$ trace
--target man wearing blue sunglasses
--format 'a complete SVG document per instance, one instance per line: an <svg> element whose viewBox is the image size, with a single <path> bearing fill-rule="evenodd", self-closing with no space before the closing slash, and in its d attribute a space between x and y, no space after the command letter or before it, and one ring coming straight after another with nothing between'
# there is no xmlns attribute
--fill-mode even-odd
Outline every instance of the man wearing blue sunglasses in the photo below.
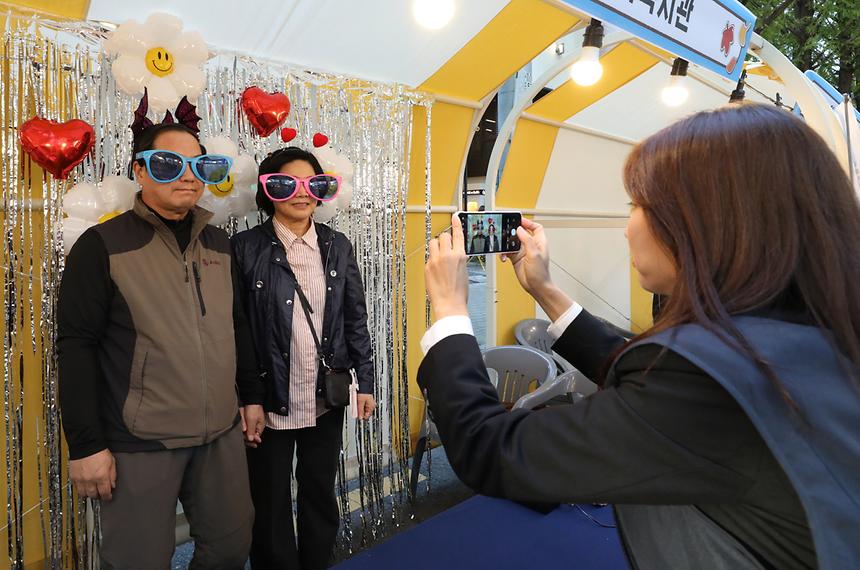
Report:
<svg viewBox="0 0 860 570"><path fill-rule="evenodd" d="M235 278L229 241L224 231L208 224L213 214L195 206L206 184L219 184L229 175L231 158L206 153L193 130L181 124L160 124L136 131L130 170L142 188L133 209L83 233L69 254L58 301L60 400L70 457L69 474L80 496L101 499L101 568L167 568L173 553L177 498L183 505L196 545L191 568L242 569L250 547L253 512L248 483L238 399L246 406L262 403L264 394L250 334L241 304L233 293Z"/></svg>

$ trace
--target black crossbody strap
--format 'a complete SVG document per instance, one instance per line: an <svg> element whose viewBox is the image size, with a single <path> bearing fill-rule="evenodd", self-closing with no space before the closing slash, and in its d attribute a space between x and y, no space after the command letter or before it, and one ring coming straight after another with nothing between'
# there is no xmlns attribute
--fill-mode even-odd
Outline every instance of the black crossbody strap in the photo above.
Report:
<svg viewBox="0 0 860 570"><path fill-rule="evenodd" d="M288 268L288 273L294 282L296 292L298 296L307 320L317 351L318 357L320 361L327 370L329 368L324 358L322 347L311 317L312 309L309 302L304 293L296 277L292 272L291 268Z"/></svg>

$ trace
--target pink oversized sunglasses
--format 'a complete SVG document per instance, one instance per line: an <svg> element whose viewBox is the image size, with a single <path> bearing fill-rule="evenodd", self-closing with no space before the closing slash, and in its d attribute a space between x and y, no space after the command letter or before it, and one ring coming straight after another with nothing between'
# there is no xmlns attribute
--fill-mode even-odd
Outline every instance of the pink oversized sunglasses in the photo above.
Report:
<svg viewBox="0 0 860 570"><path fill-rule="evenodd" d="M309 177L301 178L281 173L260 175L259 180L267 197L274 202L286 201L294 197L298 192L300 187L304 185L310 195L321 202L327 202L333 200L337 195L342 183L341 176L326 174L319 174Z"/></svg>

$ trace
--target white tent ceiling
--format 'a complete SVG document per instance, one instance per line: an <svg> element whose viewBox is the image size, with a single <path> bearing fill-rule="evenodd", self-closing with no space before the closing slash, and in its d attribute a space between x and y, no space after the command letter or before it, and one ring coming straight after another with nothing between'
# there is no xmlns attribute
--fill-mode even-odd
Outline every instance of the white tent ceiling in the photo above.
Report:
<svg viewBox="0 0 860 570"><path fill-rule="evenodd" d="M344 74L364 79L418 86L446 62L490 21L510 0L459 0L454 20L442 30L431 31L421 27L411 15L412 2L405 0L376 0L369 2L354 0L248 0L241 2L234 0L155 0L146 2L142 11L140 1L120 0L91 0L87 19L120 24L129 19L144 20L150 13L162 11L182 18L186 28L200 31L211 47L250 55L259 58L299 64L308 68Z"/></svg>

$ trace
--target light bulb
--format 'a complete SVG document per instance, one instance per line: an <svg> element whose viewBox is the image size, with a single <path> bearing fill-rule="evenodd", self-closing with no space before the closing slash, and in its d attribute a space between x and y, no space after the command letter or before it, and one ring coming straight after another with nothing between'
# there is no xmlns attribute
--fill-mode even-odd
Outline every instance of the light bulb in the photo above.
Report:
<svg viewBox="0 0 860 570"><path fill-rule="evenodd" d="M420 25L428 29L433 30L441 29L451 22L454 16L456 7L454 0L415 0L413 3L413 16Z"/></svg>
<svg viewBox="0 0 860 570"><path fill-rule="evenodd" d="M684 76L675 75L670 77L669 83L662 89L661 98L666 105L672 107L677 107L685 103L689 96L689 91L685 83Z"/></svg>
<svg viewBox="0 0 860 570"><path fill-rule="evenodd" d="M571 67L570 74L573 81L579 85L584 86L591 86L598 82L603 73L603 67L599 60L599 47L585 46L579 59Z"/></svg>

